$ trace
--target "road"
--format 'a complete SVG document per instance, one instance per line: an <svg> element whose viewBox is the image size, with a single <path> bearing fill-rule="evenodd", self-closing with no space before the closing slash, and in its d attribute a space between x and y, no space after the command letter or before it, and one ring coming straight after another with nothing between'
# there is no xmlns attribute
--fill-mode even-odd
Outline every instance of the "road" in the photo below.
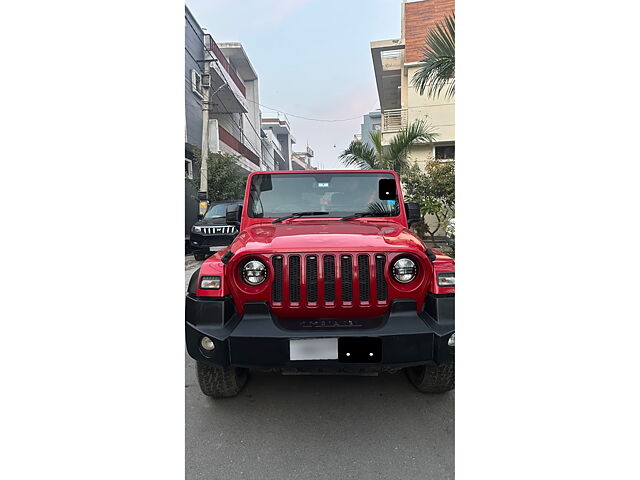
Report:
<svg viewBox="0 0 640 480"><path fill-rule="evenodd" d="M402 373L372 377L342 376L288 376L254 373L242 393L237 398L214 401L200 392L195 374L195 362L186 354L186 479L226 480L231 479L269 480L344 479L454 479L454 392L438 395L426 395L415 391ZM191 258L186 264L185 288L190 276L200 263Z"/></svg>

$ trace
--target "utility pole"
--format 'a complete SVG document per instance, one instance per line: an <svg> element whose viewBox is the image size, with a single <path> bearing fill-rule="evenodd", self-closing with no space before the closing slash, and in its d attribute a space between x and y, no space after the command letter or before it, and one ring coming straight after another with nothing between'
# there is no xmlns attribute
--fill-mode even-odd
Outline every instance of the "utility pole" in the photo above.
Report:
<svg viewBox="0 0 640 480"><path fill-rule="evenodd" d="M210 74L210 64L209 53L205 48L204 74L202 84L203 95L202 106L202 137L201 160L200 183L200 191L198 197L200 201L199 213L202 217L206 212L208 205L208 167L207 163L209 151L209 108Z"/></svg>

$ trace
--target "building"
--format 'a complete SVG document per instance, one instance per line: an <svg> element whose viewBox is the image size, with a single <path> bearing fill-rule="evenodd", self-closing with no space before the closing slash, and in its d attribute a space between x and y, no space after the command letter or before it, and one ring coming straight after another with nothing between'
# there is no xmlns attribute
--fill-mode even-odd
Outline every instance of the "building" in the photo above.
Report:
<svg viewBox="0 0 640 480"><path fill-rule="evenodd" d="M455 98L444 98L443 94L436 98L431 98L427 94L419 95L417 91L411 84L413 77L418 70L426 34L434 25L455 10L454 0L433 0L405 1L401 4L401 38L370 42L381 112L382 145L387 145L400 129L417 120L426 120L434 128L438 135L435 144L417 143L408 150L407 157L411 160L423 165L430 159L455 159Z"/></svg>
<svg viewBox="0 0 640 480"><path fill-rule="evenodd" d="M291 170L316 170L318 169L311 164L311 160L314 156L314 152L307 144L306 151L302 152L293 152L291 159Z"/></svg>
<svg viewBox="0 0 640 480"><path fill-rule="evenodd" d="M207 143L210 152L225 152L236 156L238 165L245 173L261 170L273 169L275 164L274 153L264 149L264 133L261 128L261 114L259 106L259 92L258 77L242 45L237 42L217 42L199 24L189 9L185 6L185 193L185 222L186 236L197 219L198 206L197 197L198 186L189 181L193 176L194 160L196 153L201 151L203 146L203 105L207 90L209 95L208 110L209 115ZM208 62L208 74L204 64ZM263 162L264 153L268 156Z"/></svg>
<svg viewBox="0 0 640 480"><path fill-rule="evenodd" d="M363 116L363 122L361 125L361 130L360 135L356 134L356 138L374 148L375 148L374 144L370 137L370 133L375 132L379 132L381 129L381 114L380 110L376 110L367 114Z"/></svg>
<svg viewBox="0 0 640 480"><path fill-rule="evenodd" d="M262 128L266 135L271 139L270 141L275 151L274 152L274 170L291 170L291 165L293 146L295 139L291 133L290 125L287 119L278 113L267 113L262 119Z"/></svg>
<svg viewBox="0 0 640 480"><path fill-rule="evenodd" d="M287 161L285 156L282 150L282 146L273 130L269 128L261 128L262 133L263 165L263 170L282 170L286 169Z"/></svg>
<svg viewBox="0 0 640 480"><path fill-rule="evenodd" d="M205 89L209 89L209 134L208 143L210 152L225 152L238 156L239 166L247 172L260 170L262 157L261 118L259 103L258 77L242 45L236 42L225 42L217 43L210 34L204 32L187 7L185 7L185 70L187 85L185 98L186 110L186 129L187 143L201 150L202 144L202 113ZM209 76L205 74L204 62L209 62Z"/></svg>
<svg viewBox="0 0 640 480"><path fill-rule="evenodd" d="M211 35L205 34L204 41L206 58L210 60L209 115L209 148L211 152L224 152L238 156L239 165L248 173L261 169L262 148L261 144L258 78L241 44L236 42L216 43Z"/></svg>
<svg viewBox="0 0 640 480"><path fill-rule="evenodd" d="M197 187L192 183L195 154L202 148L202 95L192 87L193 83L194 72L201 78L203 74L204 52L204 33L188 8L185 8L185 132L185 237L188 238L192 226L197 220L198 212Z"/></svg>

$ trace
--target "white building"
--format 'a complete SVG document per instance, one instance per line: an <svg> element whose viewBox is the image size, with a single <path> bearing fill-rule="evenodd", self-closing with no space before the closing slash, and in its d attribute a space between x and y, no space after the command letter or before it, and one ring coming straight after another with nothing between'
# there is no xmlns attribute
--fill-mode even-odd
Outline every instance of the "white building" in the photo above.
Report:
<svg viewBox="0 0 640 480"><path fill-rule="evenodd" d="M292 147L295 143L295 139L292 135L289 123L285 117L278 113L264 113L262 120L262 128L267 135L269 135L278 154L274 154L275 160L274 170L292 170L291 160L292 152ZM279 150L276 146L279 145Z"/></svg>

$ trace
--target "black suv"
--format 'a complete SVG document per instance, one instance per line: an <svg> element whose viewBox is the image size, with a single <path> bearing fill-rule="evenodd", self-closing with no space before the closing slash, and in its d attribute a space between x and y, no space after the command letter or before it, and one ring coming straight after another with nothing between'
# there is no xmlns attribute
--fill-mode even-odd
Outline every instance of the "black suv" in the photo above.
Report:
<svg viewBox="0 0 640 480"><path fill-rule="evenodd" d="M224 248L230 244L238 233L237 227L226 223L226 211L228 206L233 205L243 205L243 200L231 200L229 201L219 202L212 204L202 219L195 223L191 229L190 238L190 246L196 260L203 260L214 253Z"/></svg>

